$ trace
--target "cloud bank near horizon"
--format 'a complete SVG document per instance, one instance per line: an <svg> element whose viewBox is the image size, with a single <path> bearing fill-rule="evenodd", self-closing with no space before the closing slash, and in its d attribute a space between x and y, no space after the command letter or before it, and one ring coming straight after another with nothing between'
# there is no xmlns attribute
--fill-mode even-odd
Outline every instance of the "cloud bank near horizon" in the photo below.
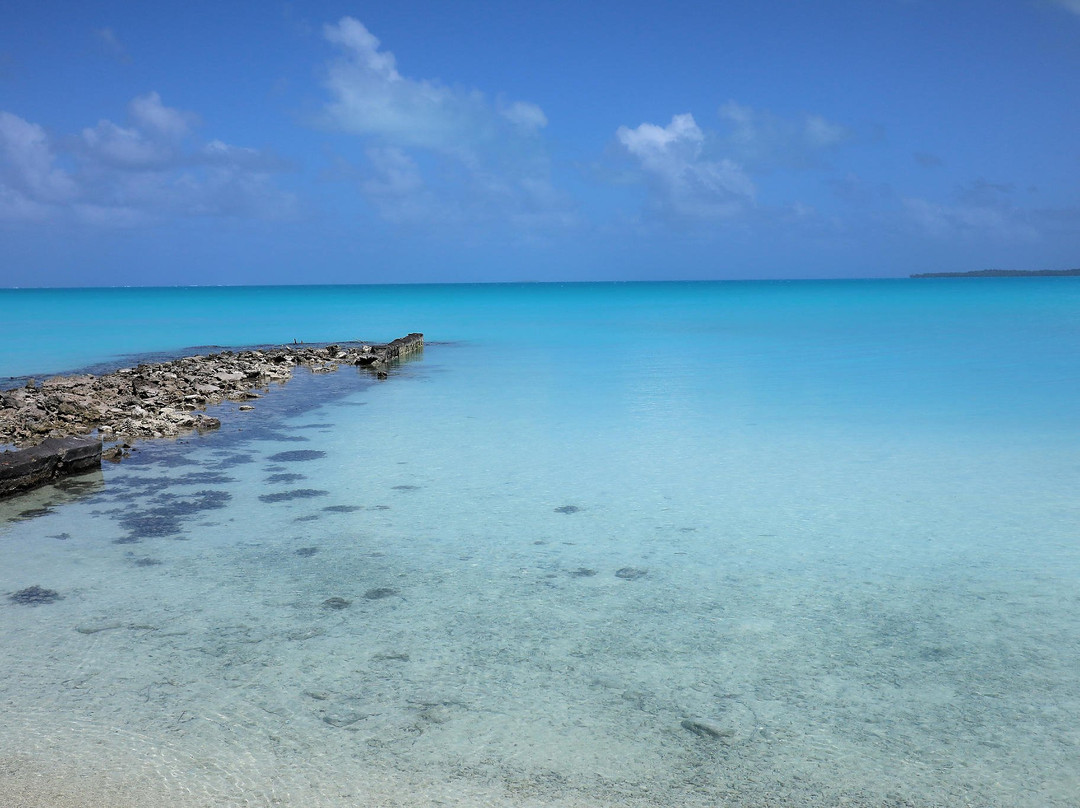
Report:
<svg viewBox="0 0 1080 808"><path fill-rule="evenodd" d="M156 91L134 98L128 105L129 124L123 127L106 118L76 134L51 138L44 128L7 111L0 111L0 220L27 223L70 223L106 227L128 227L149 224L167 217L203 217L280 218L295 215L296 197L274 186L272 175L285 169L284 163L272 155L253 149L230 145L218 140L201 140L194 134L200 118L193 113L165 106Z"/></svg>

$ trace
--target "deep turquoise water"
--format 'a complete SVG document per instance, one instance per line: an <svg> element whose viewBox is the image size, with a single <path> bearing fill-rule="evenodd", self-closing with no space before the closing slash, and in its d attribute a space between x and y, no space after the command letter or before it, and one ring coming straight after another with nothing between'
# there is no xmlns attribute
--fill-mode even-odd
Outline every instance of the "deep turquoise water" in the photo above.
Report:
<svg viewBox="0 0 1080 808"><path fill-rule="evenodd" d="M0 755L28 755L55 778L116 778L176 804L317 804L696 805L1073 805L1080 801L1080 499L1080 281L1056 279L0 291L5 333L0 378L136 362L132 355L196 346L391 338L420 329L429 341L424 355L379 385L346 369L329 378L300 374L243 416L227 405L221 432L172 444L144 444L133 458L75 486L0 505L0 592L41 584L65 595L53 605L1 607L0 693L16 717L0 730ZM307 461L274 459L288 450L322 452ZM340 611L321 605L330 596L352 601Z"/></svg>

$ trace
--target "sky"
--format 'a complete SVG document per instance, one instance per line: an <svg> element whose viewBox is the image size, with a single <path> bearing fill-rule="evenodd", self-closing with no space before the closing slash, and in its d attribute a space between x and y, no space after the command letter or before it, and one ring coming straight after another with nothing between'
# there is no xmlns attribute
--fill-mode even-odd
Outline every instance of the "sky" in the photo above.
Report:
<svg viewBox="0 0 1080 808"><path fill-rule="evenodd" d="M1080 0L766 0L719 2L397 0L389 2L141 2L0 0L0 287L897 277L916 272L1080 268Z"/></svg>

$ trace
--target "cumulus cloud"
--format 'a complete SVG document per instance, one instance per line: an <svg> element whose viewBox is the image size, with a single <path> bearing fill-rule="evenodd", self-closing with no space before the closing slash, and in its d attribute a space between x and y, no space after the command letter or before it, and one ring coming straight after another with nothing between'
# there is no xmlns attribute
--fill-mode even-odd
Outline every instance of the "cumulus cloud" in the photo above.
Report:
<svg viewBox="0 0 1080 808"><path fill-rule="evenodd" d="M63 203L73 198L77 193L76 184L67 172L56 166L56 161L46 134L42 128L8 112L0 111L0 180L9 197L19 196L29 201L45 204Z"/></svg>
<svg viewBox="0 0 1080 808"><path fill-rule="evenodd" d="M395 56L357 19L346 17L324 28L324 37L338 48L341 55L326 66L325 85L330 97L323 110L320 122L325 127L363 138L367 175L357 184L361 192L387 218L397 222L431 220L456 223L500 217L534 225L564 223L570 220L565 196L552 192L549 161L540 132L548 123L541 107L526 101L492 101L479 90L448 86L435 79L410 78L399 71Z"/></svg>
<svg viewBox="0 0 1080 808"><path fill-rule="evenodd" d="M616 137L628 154L636 160L654 194L654 205L662 212L676 216L703 219L727 218L736 214L753 204L755 192L754 183L739 164L727 158L711 159L706 155L706 136L689 113L676 115L666 127L644 123L633 129L623 126L617 130Z"/></svg>
<svg viewBox="0 0 1080 808"><path fill-rule="evenodd" d="M639 177L649 186L651 210L674 220L728 220L755 210L759 219L764 215L788 217L794 210L800 220L812 217L814 210L793 200L778 200L770 207L758 206L758 177L777 171L802 171L826 167L821 155L850 139L850 130L817 114L806 114L796 119L784 119L769 112L731 102L720 108L721 129L704 130L690 113L675 115L666 126L646 122L635 128L621 126L615 136L624 153L634 160Z"/></svg>
<svg viewBox="0 0 1080 808"><path fill-rule="evenodd" d="M199 122L198 116L193 113L164 106L158 93L153 92L134 98L129 105L129 113L134 123L145 131L170 140L179 140L191 131L191 127Z"/></svg>
<svg viewBox="0 0 1080 808"><path fill-rule="evenodd" d="M743 164L762 170L777 168L800 169L813 167L819 164L823 152L842 143L850 137L848 129L817 114L806 114L797 119L787 119L731 101L720 108L719 115L730 129L725 138L725 145Z"/></svg>
<svg viewBox="0 0 1080 808"><path fill-rule="evenodd" d="M194 114L165 106L156 92L135 98L129 106L129 122L126 127L105 119L73 136L51 139L43 128L9 112L0 112L0 220L76 221L95 226L124 226L173 216L202 216L277 217L290 215L296 199L276 187L271 176L283 167L272 155L214 140L202 143L193 133L199 119Z"/></svg>
<svg viewBox="0 0 1080 808"><path fill-rule="evenodd" d="M529 131L535 131L547 125L547 118L540 107L532 103L517 101L500 111L503 116L522 130Z"/></svg>

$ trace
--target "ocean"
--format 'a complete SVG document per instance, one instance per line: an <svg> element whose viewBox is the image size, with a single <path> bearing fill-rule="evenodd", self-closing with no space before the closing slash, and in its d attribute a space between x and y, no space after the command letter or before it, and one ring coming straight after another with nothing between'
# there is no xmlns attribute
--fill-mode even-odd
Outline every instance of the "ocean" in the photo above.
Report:
<svg viewBox="0 0 1080 808"><path fill-rule="evenodd" d="M28 290L1 290L0 388L53 374L254 344L389 339L423 331L426 350L380 382L350 367L325 375L298 370L288 384L267 389L250 413L222 404L220 431L137 445L131 459L0 504L0 804L107 806L1077 806L1080 794L1080 278L998 278L848 281ZM35 606L11 602L6 595L37 584L62 598Z"/></svg>

